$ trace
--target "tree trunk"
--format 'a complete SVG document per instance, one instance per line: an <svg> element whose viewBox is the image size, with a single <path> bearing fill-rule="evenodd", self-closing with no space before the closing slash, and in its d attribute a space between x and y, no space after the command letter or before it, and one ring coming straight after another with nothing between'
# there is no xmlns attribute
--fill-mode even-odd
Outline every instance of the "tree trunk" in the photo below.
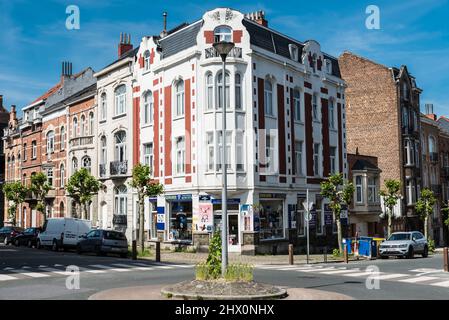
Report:
<svg viewBox="0 0 449 320"><path fill-rule="evenodd" d="M140 192L139 195L139 237L142 255L144 252L145 245L144 232L144 197Z"/></svg>
<svg viewBox="0 0 449 320"><path fill-rule="evenodd" d="M428 237L428 228L429 230L428 225L429 219L428 215L426 215L424 221L424 235L426 240L430 239Z"/></svg>
<svg viewBox="0 0 449 320"><path fill-rule="evenodd" d="M388 231L387 238L389 238L392 232L392 222L393 208L390 207L388 213Z"/></svg>
<svg viewBox="0 0 449 320"><path fill-rule="evenodd" d="M342 238L341 222L339 216L337 219L337 216L335 212L333 212L333 218L336 223L337 227L337 232L338 244L339 252L342 253L343 253Z"/></svg>
<svg viewBox="0 0 449 320"><path fill-rule="evenodd" d="M83 219L87 219L88 217L88 205L89 204L85 203L83 205L83 217L84 215Z"/></svg>

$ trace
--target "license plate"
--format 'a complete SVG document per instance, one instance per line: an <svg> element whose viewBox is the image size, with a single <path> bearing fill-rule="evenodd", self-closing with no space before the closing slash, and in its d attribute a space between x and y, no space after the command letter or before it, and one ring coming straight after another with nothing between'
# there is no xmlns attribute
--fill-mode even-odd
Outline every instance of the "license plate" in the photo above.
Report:
<svg viewBox="0 0 449 320"><path fill-rule="evenodd" d="M112 251L120 251L120 248L111 248Z"/></svg>

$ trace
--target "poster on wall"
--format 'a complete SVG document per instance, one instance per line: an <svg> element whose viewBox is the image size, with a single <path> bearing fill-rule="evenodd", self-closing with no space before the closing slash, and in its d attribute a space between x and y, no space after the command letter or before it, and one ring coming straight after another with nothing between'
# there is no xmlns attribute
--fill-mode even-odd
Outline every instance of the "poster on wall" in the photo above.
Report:
<svg viewBox="0 0 449 320"><path fill-rule="evenodd" d="M253 215L253 227L254 231L260 231L260 214L259 210L254 210L254 207L252 207Z"/></svg>
<svg viewBox="0 0 449 320"><path fill-rule="evenodd" d="M250 205L246 204L242 205L241 205L240 209L242 222L243 230L246 231L251 231L253 228L253 211Z"/></svg>
<svg viewBox="0 0 449 320"><path fill-rule="evenodd" d="M329 206L329 204L325 204L324 207L324 217L325 225L328 226L332 226L333 222L333 215L332 211Z"/></svg>
<svg viewBox="0 0 449 320"><path fill-rule="evenodd" d="M213 226L213 207L211 203L199 203L198 208L198 213L193 217L194 219L193 223L194 225L194 230L200 232L212 232Z"/></svg>

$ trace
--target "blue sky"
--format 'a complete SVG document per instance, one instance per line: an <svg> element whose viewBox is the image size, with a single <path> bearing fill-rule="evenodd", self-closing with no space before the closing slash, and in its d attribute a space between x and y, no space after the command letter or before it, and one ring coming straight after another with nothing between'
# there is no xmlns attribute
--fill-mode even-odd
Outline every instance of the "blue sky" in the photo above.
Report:
<svg viewBox="0 0 449 320"><path fill-rule="evenodd" d="M96 71L116 59L120 31L130 33L134 44L138 45L139 39L145 35L159 34L162 27L162 12L167 10L169 29L185 21L189 23L200 18L205 11L221 6L237 9L245 13L263 9L271 27L301 41L312 39L319 41L324 51L337 56L348 50L389 66L407 65L410 72L416 77L418 85L424 90L420 103L434 103L435 113L449 115L449 29L447 20L449 16L449 0L408 0L366 1L362 0L280 1L226 1L200 1L82 0L77 1L49 0L38 1L18 0L0 0L0 91L8 107L14 103L21 109L59 81L61 61L72 61L74 73L90 66ZM81 13L81 29L68 31L65 27L66 7L72 4L78 5ZM380 8L381 30L369 30L365 28L366 7L373 4Z"/></svg>

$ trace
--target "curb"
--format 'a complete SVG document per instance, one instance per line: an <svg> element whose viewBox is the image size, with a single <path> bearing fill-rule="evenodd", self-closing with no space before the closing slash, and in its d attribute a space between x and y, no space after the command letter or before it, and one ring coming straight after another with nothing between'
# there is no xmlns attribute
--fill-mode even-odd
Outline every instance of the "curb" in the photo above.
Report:
<svg viewBox="0 0 449 320"><path fill-rule="evenodd" d="M283 289L275 287L281 291L276 294L257 295L247 296L234 296L212 295L206 295L186 294L178 293L163 289L161 290L161 294L168 299L174 298L178 298L190 300L267 300L282 299L288 296L287 291Z"/></svg>

